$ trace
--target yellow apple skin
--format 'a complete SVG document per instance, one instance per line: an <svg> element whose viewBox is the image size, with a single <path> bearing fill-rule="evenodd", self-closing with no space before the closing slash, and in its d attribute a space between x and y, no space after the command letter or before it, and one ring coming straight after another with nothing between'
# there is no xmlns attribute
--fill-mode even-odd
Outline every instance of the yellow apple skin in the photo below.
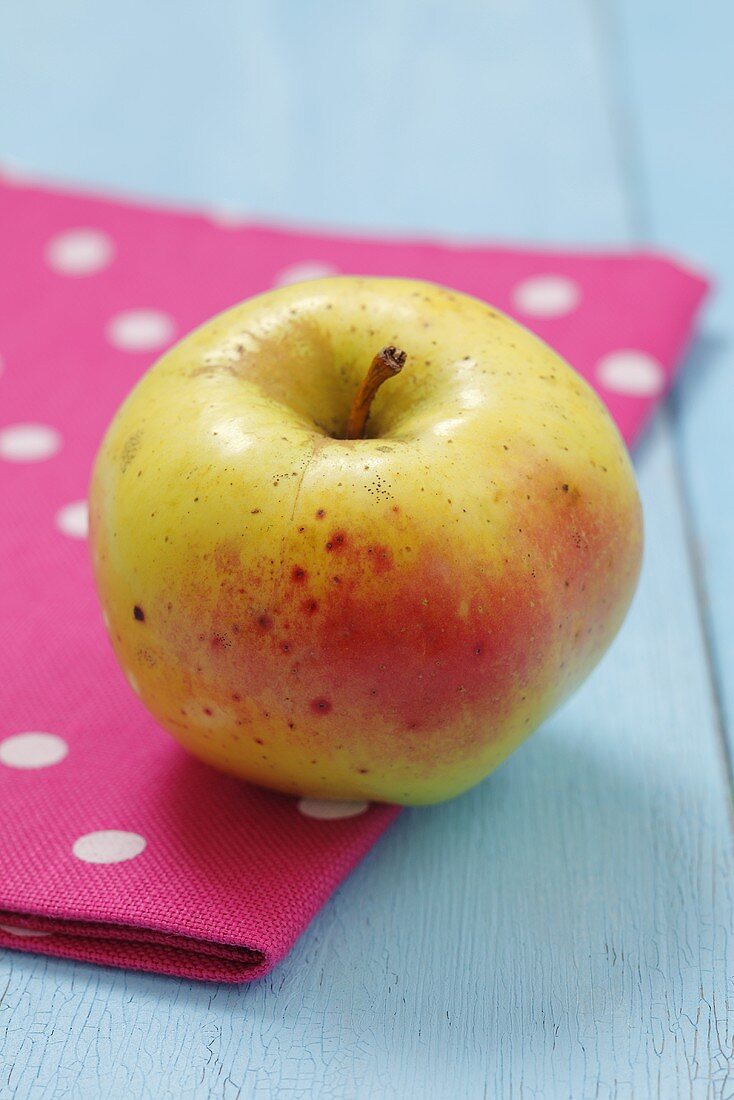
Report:
<svg viewBox="0 0 734 1100"><path fill-rule="evenodd" d="M302 283L249 300L198 329L156 362L118 411L97 456L91 487L91 542L97 584L117 658L152 715L188 750L216 767L261 785L312 797L424 804L449 798L485 777L584 679L617 633L637 584L642 544L641 512L631 464L615 426L594 392L546 345L488 304L435 285L407 280L342 277ZM387 343L406 349L407 366L378 392L364 440L343 440L349 406L374 354Z"/></svg>

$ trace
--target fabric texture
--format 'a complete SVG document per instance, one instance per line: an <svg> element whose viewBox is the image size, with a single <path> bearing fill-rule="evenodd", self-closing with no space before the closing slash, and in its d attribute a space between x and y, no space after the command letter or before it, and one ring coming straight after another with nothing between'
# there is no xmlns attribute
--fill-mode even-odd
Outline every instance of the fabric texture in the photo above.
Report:
<svg viewBox="0 0 734 1100"><path fill-rule="evenodd" d="M674 260L646 252L598 254L361 238L292 231L112 201L0 181L0 546L2 682L0 693L0 946L193 978L239 981L260 977L282 958L312 917L399 812L395 807L300 801L239 783L188 757L149 717L113 659L93 586L86 545L86 491L94 453L116 408L149 364L170 344L213 314L271 286L331 272L425 277L485 299L535 330L597 388L631 444L670 384L705 293L706 280Z"/></svg>

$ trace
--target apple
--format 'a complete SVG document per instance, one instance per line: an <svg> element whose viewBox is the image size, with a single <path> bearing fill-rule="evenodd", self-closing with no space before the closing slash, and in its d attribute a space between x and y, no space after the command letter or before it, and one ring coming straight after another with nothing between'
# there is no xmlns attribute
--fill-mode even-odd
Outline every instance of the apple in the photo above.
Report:
<svg viewBox="0 0 734 1100"><path fill-rule="evenodd" d="M297 284L253 298L208 322L164 355L142 379L118 411L97 454L90 491L91 542L98 589L116 656L150 712L185 748L206 762L257 784L311 797L423 804L450 798L486 776L583 680L605 651L624 618L638 578L642 539L640 503L627 451L608 413L588 385L544 343L486 303L436 285L411 280L342 277Z"/></svg>

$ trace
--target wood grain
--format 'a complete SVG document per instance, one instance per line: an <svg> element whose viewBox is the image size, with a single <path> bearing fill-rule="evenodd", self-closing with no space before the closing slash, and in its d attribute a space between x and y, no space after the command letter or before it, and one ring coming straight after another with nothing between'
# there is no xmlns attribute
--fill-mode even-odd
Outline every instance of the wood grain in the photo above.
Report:
<svg viewBox="0 0 734 1100"><path fill-rule="evenodd" d="M647 520L647 554L639 598L614 650L575 698L482 787L443 807L407 812L349 879L276 972L257 985L235 988L155 978L5 952L0 958L0 1095L36 1098L372 1098L723 1098L731 1096L734 873L728 775L721 728L733 699L731 442L730 294L726 289L712 315L713 340L695 357L673 406L657 419L637 456ZM732 108L726 56L733 14L722 0L708 6L603 0L453 0L379 0L367 5L218 2L198 10L134 0L114 10L79 0L72 9L36 0L8 7L0 18L0 103L21 102L24 110L0 113L0 151L55 176L318 223L591 244L648 238L671 243L728 274L733 264L723 228L729 218L733 159L724 139Z"/></svg>
<svg viewBox="0 0 734 1100"><path fill-rule="evenodd" d="M734 306L734 249L729 198L734 189L734 150L726 137L734 117L734 83L729 74L730 45L734 31L734 8L730 5L709 5L705 11L690 0L678 5L674 18L666 21L664 49L660 49L657 29L666 6L658 0L642 9L631 1L622 5L615 25L624 66L617 69L617 88L624 85L629 109L635 119L629 146L639 181L638 216L641 234L684 253L715 276L715 290L704 335L697 342L671 404L682 489L688 509L694 565L698 572L701 612L708 634L714 689L718 698L720 723L732 753L732 717L734 713L734 483L734 352L732 342Z"/></svg>

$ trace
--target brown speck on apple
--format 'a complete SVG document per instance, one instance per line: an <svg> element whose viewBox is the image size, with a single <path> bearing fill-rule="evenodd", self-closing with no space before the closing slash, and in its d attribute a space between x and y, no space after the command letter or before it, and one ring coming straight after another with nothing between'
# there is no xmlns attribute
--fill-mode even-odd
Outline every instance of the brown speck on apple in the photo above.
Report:
<svg viewBox="0 0 734 1100"><path fill-rule="evenodd" d="M326 552L339 552L345 547L347 540L345 533L342 531L336 531L331 536L325 545Z"/></svg>
<svg viewBox="0 0 734 1100"><path fill-rule="evenodd" d="M368 554L371 555L372 566L375 573L383 573L392 569L394 563L392 551L389 546L378 545L368 547Z"/></svg>

